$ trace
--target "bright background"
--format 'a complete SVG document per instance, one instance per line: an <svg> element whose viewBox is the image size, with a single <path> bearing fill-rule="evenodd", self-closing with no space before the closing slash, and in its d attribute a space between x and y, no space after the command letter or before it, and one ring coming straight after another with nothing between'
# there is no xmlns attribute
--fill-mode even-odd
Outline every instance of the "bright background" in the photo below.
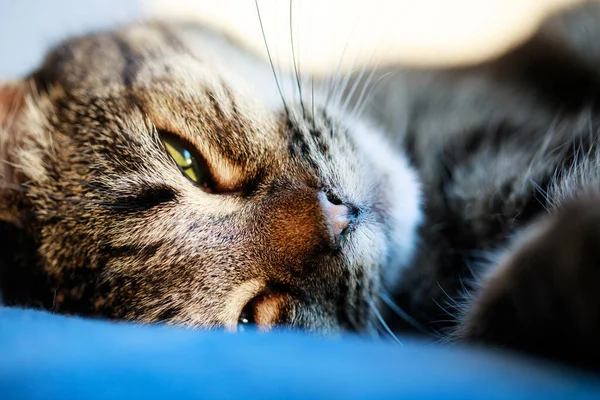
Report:
<svg viewBox="0 0 600 400"><path fill-rule="evenodd" d="M526 37L547 14L579 0L296 0L293 4L293 28L296 53L303 71L312 70L318 72L329 71L337 67L348 68L367 62L373 63L395 61L413 64L452 64L477 61L494 55ZM34 68L41 60L45 51L58 41L70 35L134 20L147 18L196 19L217 26L246 41L259 51L265 51L254 0L0 0L0 79L19 76ZM283 0L259 0L266 36L276 63L289 67L291 58L290 31L290 3Z"/></svg>

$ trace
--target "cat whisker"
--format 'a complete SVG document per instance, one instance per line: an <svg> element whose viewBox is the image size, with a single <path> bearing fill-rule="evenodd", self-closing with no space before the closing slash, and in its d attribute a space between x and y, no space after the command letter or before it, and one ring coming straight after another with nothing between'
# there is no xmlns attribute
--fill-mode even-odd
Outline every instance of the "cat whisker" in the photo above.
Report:
<svg viewBox="0 0 600 400"><path fill-rule="evenodd" d="M296 60L293 35L293 4L292 0L290 0L289 5L289 20L290 38L292 57L293 65L297 86L300 99L300 104L304 119L306 119L306 111L304 105L302 93L302 88L301 83L298 66Z"/></svg>
<svg viewBox="0 0 600 400"><path fill-rule="evenodd" d="M372 56L366 61L362 63L364 63L359 74L358 75L350 90L345 96L344 102L341 108L345 111L348 111L349 104L361 82L363 83L363 87L361 91L362 92L367 88L368 88L372 79L375 75L377 71L377 67L380 60L371 67ZM370 73L365 77L367 70L370 70ZM343 91L340 95L340 97L343 96Z"/></svg>
<svg viewBox="0 0 600 400"><path fill-rule="evenodd" d="M56 301L57 291L59 289L54 289L53 292L53 298L52 302L51 311L56 311L56 305L57 305Z"/></svg>
<svg viewBox="0 0 600 400"><path fill-rule="evenodd" d="M375 315L387 334L395 341L402 346L403 344L397 337L393 332L389 326L388 326L383 317L374 303L372 298L370 297L369 296L368 301L369 305Z"/></svg>
<svg viewBox="0 0 600 400"><path fill-rule="evenodd" d="M380 293L379 296L382 301L399 317L410 325L414 328L422 333L427 334L432 333L429 331L421 324L413 318L405 311L401 307L395 303L391 297L386 293Z"/></svg>
<svg viewBox="0 0 600 400"><path fill-rule="evenodd" d="M464 282L462 276L462 274L458 274L459 283L461 288L460 291L460 296L464 299L470 298L471 296L471 292L467 287Z"/></svg>
<svg viewBox="0 0 600 400"><path fill-rule="evenodd" d="M457 319L458 315L455 313L450 312L447 307L442 306L435 298L432 298L433 303L440 308L441 311L446 314L453 319L454 323Z"/></svg>
<svg viewBox="0 0 600 400"><path fill-rule="evenodd" d="M344 77L339 83L337 88L335 88L335 93L333 97L333 100L335 104L339 105L341 110L345 110L341 105L342 99L344 98L344 94L351 79L357 60L354 60ZM361 71L365 71L366 62L357 76L360 77L363 72ZM361 80L358 78L357 82Z"/></svg>
<svg viewBox="0 0 600 400"><path fill-rule="evenodd" d="M101 201L81 198L75 197L71 197L51 195L49 196L52 200L59 201L66 201L74 203L91 204L99 206L103 208L110 209L119 210L128 209L129 207L115 205L110 203Z"/></svg>
<svg viewBox="0 0 600 400"><path fill-rule="evenodd" d="M255 0L255 4L261 30L262 35L264 42L268 58L277 87L283 104L286 115L289 120L289 109L285 100L281 86L273 62L271 54L265 32L259 7L258 0Z"/></svg>
<svg viewBox="0 0 600 400"><path fill-rule="evenodd" d="M451 306L453 308L458 310L458 309L462 308L459 302L453 297L449 295L439 282L436 282L437 285L442 292L447 298L446 302L447 306Z"/></svg>
<svg viewBox="0 0 600 400"><path fill-rule="evenodd" d="M357 19L354 20L353 26L348 39L344 46L340 55L340 58L336 67L335 72L329 79L328 87L326 91L327 93L325 104L327 107L330 103L330 99L337 97L337 91L336 86L339 82L339 80L342 68L342 64L347 50L352 38L355 27L356 27Z"/></svg>
<svg viewBox="0 0 600 400"><path fill-rule="evenodd" d="M315 116L315 112L314 93L314 77L311 76L311 102L312 116L312 120L313 130L315 130L316 129L315 124L315 120L316 120Z"/></svg>
<svg viewBox="0 0 600 400"><path fill-rule="evenodd" d="M378 71L378 67L382 59L381 55L373 64L373 60L375 53L371 53L368 60L363 60L363 65L352 86L348 92L344 95L348 82L347 82L350 76L355 63L353 63L352 67L349 71L339 92L338 98L341 104L343 95L345 97L341 109L348 112L349 104L354 96L355 92L362 83L363 87L357 101L353 107L352 114L356 111L358 105L362 103L364 94L366 91L375 86L376 85L371 86L371 81ZM366 71L370 69L370 73L365 77Z"/></svg>
<svg viewBox="0 0 600 400"><path fill-rule="evenodd" d="M370 101L374 91L380 82L381 82L392 73L388 72L379 77L375 83L371 85L370 81L374 75L370 73L369 79L365 83L353 108L351 115L360 116L363 114L364 110Z"/></svg>

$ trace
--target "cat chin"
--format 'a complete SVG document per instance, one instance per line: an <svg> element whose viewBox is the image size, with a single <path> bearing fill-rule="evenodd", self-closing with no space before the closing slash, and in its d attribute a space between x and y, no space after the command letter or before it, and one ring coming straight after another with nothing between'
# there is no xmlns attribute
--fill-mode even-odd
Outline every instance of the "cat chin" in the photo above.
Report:
<svg viewBox="0 0 600 400"><path fill-rule="evenodd" d="M423 219L421 185L417 173L410 165L406 156L395 148L379 129L360 120L354 120L352 123L354 139L377 170L384 178L379 197L376 201L377 205L382 208L386 219L385 223L390 230L388 234L387 261L386 267L382 271L382 278L385 286L391 289L399 280L402 270L409 265L413 257L418 240L417 229Z"/></svg>

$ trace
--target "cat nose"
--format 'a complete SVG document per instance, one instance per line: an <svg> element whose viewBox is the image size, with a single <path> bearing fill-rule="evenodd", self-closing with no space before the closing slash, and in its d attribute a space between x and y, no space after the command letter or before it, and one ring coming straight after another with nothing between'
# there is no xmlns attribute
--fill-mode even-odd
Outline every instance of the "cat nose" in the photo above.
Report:
<svg viewBox="0 0 600 400"><path fill-rule="evenodd" d="M343 232L350 224L352 216L350 208L348 206L341 204L335 204L328 199L327 195L323 192L319 192L318 196L322 209L324 213L326 222L333 236L336 246L339 242L340 237Z"/></svg>

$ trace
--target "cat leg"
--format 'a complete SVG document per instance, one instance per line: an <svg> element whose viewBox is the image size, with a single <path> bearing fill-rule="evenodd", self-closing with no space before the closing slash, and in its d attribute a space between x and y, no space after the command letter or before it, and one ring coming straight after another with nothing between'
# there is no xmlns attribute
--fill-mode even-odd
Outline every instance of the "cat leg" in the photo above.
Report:
<svg viewBox="0 0 600 400"><path fill-rule="evenodd" d="M552 215L543 218L521 237L484 279L457 332L459 340L510 348L582 366L600 368L600 272L600 199L573 202Z"/></svg>

